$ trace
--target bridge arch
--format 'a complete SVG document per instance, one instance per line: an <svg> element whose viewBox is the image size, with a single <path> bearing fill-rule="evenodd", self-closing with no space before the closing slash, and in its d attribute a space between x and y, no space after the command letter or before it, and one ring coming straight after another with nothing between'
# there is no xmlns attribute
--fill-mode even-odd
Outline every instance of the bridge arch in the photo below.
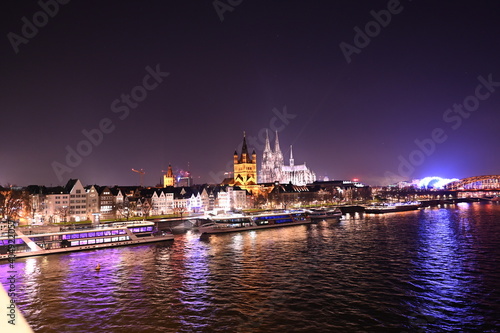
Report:
<svg viewBox="0 0 500 333"><path fill-rule="evenodd" d="M482 176L478 176L465 178L448 184L446 188L450 190L500 190L500 175L486 175Z"/></svg>

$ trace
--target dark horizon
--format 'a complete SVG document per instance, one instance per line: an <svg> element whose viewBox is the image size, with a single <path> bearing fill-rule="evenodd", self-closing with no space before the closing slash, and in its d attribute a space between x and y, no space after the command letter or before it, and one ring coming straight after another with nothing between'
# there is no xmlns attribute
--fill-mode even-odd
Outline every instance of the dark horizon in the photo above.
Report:
<svg viewBox="0 0 500 333"><path fill-rule="evenodd" d="M139 185L139 176L130 169L145 169L144 184L155 186L170 163L175 170L190 170L195 183L217 183L232 166L232 155L240 146L245 130L249 149L256 149L259 168L266 127L274 141L273 131L277 129L286 162L292 144L296 164L306 162L319 179L357 179L371 186L399 180L437 176L452 178L499 174L500 156L494 153L500 132L500 85L498 3L493 1L477 3L437 3L429 1L293 2L239 2L211 1L199 4L179 2L87 2L44 0L6 4L2 12L1 99L3 135L0 145L0 184L62 186L71 178L78 178L85 184L111 185L116 184ZM67 160L68 149L88 154Z"/></svg>

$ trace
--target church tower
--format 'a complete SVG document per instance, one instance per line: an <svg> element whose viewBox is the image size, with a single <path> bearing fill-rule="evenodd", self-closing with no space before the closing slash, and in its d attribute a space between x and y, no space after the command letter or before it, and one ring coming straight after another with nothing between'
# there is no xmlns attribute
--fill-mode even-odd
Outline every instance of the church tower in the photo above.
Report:
<svg viewBox="0 0 500 333"><path fill-rule="evenodd" d="M274 179L274 155L270 147L269 136L266 129L266 138L261 165L261 171L260 169L259 179L258 179L260 183L268 183L273 182L277 179Z"/></svg>
<svg viewBox="0 0 500 333"><path fill-rule="evenodd" d="M167 171L163 178L164 187L173 186L175 186L175 178L171 165L169 164Z"/></svg>
<svg viewBox="0 0 500 333"><path fill-rule="evenodd" d="M281 151L279 143L278 133L276 130L274 153L274 168L273 166L274 172L275 170L274 175L273 175L275 179L272 181L281 180L282 178L282 169L284 165L284 160L283 155Z"/></svg>
<svg viewBox="0 0 500 333"><path fill-rule="evenodd" d="M245 132L244 134L243 141L242 150L239 156L235 150L234 157L234 185L251 192L257 191L258 186L257 183L257 165L256 161L257 159L255 149L250 157L246 141Z"/></svg>

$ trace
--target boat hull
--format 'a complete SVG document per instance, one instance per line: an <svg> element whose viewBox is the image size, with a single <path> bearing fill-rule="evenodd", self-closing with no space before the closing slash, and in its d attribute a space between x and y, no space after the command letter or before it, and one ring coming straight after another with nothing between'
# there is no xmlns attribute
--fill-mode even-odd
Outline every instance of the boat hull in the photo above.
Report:
<svg viewBox="0 0 500 333"><path fill-rule="evenodd" d="M421 206L419 205L407 205L403 206L398 206L386 208L387 207L377 208L365 208L365 213L372 214L379 214L390 213L408 211L418 210Z"/></svg>
<svg viewBox="0 0 500 333"><path fill-rule="evenodd" d="M278 228L291 226L298 225L310 224L312 220L308 220L298 221L285 223L281 224L263 225L257 226L258 225L252 226L241 227L225 228L214 228L206 227L208 228L199 227L199 231L203 234L216 234L236 232L254 230L274 228Z"/></svg>
<svg viewBox="0 0 500 333"><path fill-rule="evenodd" d="M117 242L109 243L104 243L89 245L77 246L61 248L46 250L38 251L20 252L16 252L13 256L9 254L0 254L0 260L6 260L10 258L19 258L52 254L64 253L81 251L101 249L104 248L124 246L133 245L145 244L149 243L169 241L174 239L174 235L165 235L163 236L141 237L137 239L131 240L126 240Z"/></svg>
<svg viewBox="0 0 500 333"><path fill-rule="evenodd" d="M315 212L308 214L308 217L312 219L313 221L316 220L335 219L341 218L342 216L342 212L339 210L334 210L336 211Z"/></svg>

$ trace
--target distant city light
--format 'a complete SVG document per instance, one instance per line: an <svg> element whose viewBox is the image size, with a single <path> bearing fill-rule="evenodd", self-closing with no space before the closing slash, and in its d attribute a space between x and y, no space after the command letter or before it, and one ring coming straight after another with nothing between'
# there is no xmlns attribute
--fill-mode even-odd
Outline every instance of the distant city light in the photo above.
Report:
<svg viewBox="0 0 500 333"><path fill-rule="evenodd" d="M456 178L450 179L439 177L433 176L435 177L426 177L420 180L418 184L419 189L420 188L428 188L441 189L445 187L448 184L455 181L456 181L460 180Z"/></svg>

